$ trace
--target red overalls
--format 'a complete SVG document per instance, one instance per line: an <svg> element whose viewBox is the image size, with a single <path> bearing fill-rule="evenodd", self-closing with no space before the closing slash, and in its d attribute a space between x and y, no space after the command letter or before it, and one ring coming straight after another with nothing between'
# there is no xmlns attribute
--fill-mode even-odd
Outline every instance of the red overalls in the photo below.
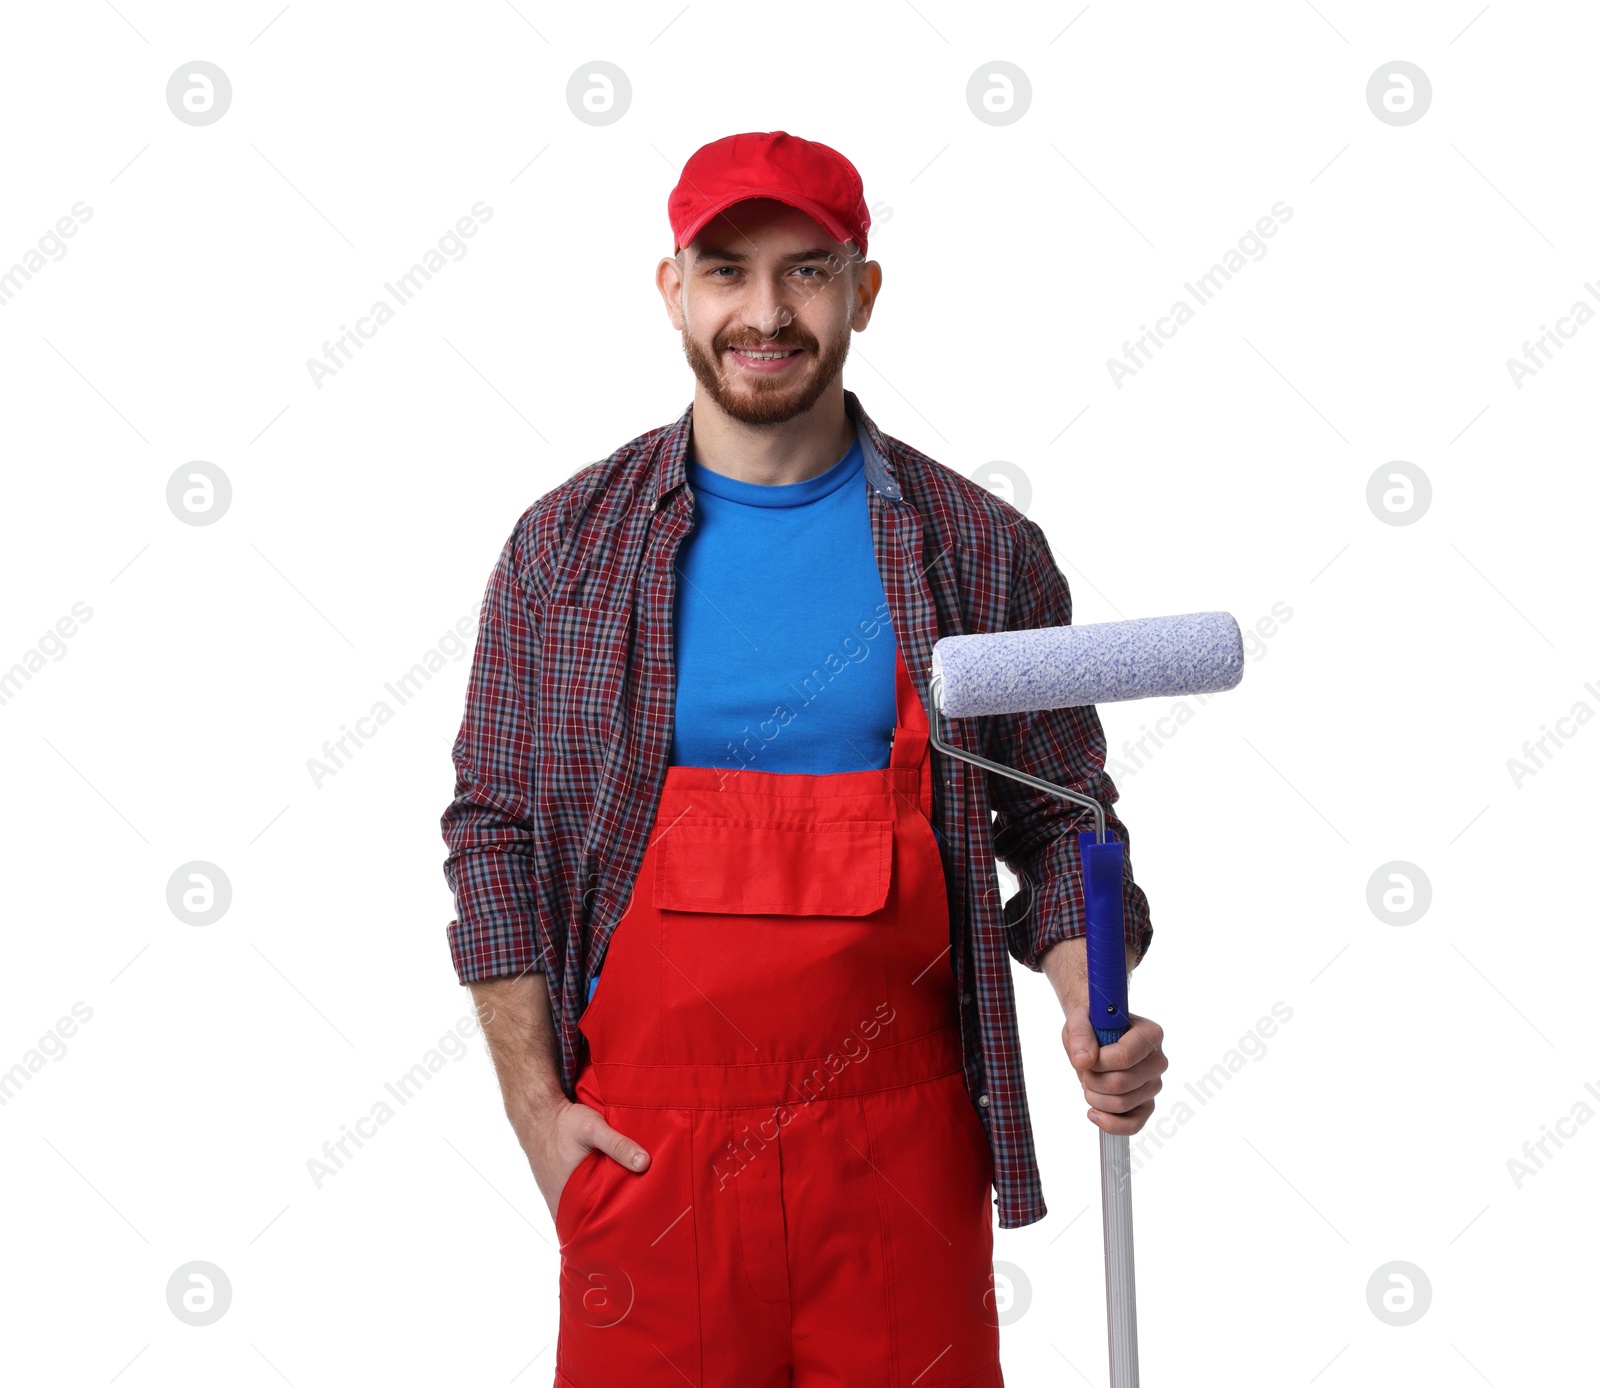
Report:
<svg viewBox="0 0 1600 1388"><path fill-rule="evenodd" d="M577 1079L577 1097L652 1154L641 1174L592 1149L563 1186L554 1220L562 1254L556 1388L1003 1388L992 1286L991 1149L964 1082L944 874L931 824L932 788L925 713L897 649L897 720L889 769L817 775L670 765L628 908L610 941L599 986L579 1025L590 1047Z"/></svg>

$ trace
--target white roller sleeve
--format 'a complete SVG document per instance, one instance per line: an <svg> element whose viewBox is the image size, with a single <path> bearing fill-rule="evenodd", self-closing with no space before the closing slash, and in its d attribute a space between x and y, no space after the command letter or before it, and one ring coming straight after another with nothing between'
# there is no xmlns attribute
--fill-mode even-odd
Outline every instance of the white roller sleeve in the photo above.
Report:
<svg viewBox="0 0 1600 1388"><path fill-rule="evenodd" d="M957 718L1032 711L1147 698L1224 691L1240 683L1243 671L1242 636L1235 618L1227 612L1215 611L1122 621L945 637L934 643L931 674L941 676L940 708L946 717Z"/></svg>

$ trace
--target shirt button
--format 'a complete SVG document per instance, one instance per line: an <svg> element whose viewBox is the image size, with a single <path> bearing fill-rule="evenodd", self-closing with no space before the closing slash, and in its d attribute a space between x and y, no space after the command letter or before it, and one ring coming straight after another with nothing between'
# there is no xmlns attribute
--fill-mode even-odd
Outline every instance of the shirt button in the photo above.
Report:
<svg viewBox="0 0 1600 1388"><path fill-rule="evenodd" d="M977 1101L980 1107L987 1108L989 1105L989 1097L986 1093L979 1096L978 1101Z"/></svg>
<svg viewBox="0 0 1600 1388"><path fill-rule="evenodd" d="M657 500L652 500L648 509L652 512L656 511L658 503Z"/></svg>
<svg viewBox="0 0 1600 1388"><path fill-rule="evenodd" d="M970 1005L973 1001L973 995L969 992L962 994L962 1003Z"/></svg>

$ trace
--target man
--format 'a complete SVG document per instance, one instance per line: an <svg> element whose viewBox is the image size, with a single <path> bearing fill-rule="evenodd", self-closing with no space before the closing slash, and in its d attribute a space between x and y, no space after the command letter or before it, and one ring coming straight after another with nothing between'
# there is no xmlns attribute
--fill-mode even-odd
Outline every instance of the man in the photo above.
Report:
<svg viewBox="0 0 1600 1388"><path fill-rule="evenodd" d="M1088 1023L1076 808L930 750L926 685L932 643L945 634L1069 624L1071 599L1041 529L991 493L879 430L841 379L851 333L867 328L883 276L866 254L869 218L857 170L835 150L779 132L732 135L694 153L668 201L675 253L657 266L657 286L698 382L690 408L542 496L520 519L490 580L455 761L457 795L442 819L458 916L448 929L454 967L480 1004L508 1115L556 1224L562 1250L558 1386L936 1384L949 1388L1000 1388L989 1189L1007 1229L1042 1218L1009 971L1011 957L1048 975L1064 1010L1063 1042L1102 1131L1135 1133L1151 1114L1166 1064L1158 1025L1141 1017L1117 1044L1100 1048ZM1089 708L946 722L950 743L1113 803L1099 718ZM1124 893L1130 968L1151 940L1147 901L1128 873ZM1021 889L1001 906L994 857L1017 874Z"/></svg>

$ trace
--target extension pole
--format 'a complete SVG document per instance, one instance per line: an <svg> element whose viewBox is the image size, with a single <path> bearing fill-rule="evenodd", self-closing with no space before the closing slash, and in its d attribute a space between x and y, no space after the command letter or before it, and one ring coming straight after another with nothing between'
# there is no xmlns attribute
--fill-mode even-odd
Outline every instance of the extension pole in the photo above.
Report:
<svg viewBox="0 0 1600 1388"><path fill-rule="evenodd" d="M1101 1177L1110 1378L1111 1388L1138 1388L1139 1381L1129 1147L1128 1136L1100 1132Z"/></svg>
<svg viewBox="0 0 1600 1388"><path fill-rule="evenodd" d="M1131 1026L1127 1013L1127 980L1122 903L1124 846L1117 839L1098 841L1094 832L1079 832L1085 901L1089 1016L1101 1046L1114 1044ZM1129 1138L1100 1131L1100 1149L1110 1388L1138 1388L1139 1380Z"/></svg>

